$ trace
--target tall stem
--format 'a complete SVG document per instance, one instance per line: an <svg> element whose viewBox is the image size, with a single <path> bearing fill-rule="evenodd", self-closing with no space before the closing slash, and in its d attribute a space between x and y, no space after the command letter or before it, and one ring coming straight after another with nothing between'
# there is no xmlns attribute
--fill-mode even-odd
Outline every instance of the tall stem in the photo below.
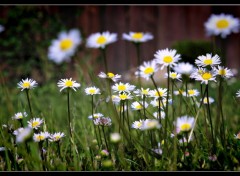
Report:
<svg viewBox="0 0 240 176"><path fill-rule="evenodd" d="M26 89L26 92L28 103L29 108L30 112L31 118L33 118L33 115L30 101L29 95L29 91L30 90Z"/></svg>
<svg viewBox="0 0 240 176"><path fill-rule="evenodd" d="M108 73L108 67L106 55L106 49L104 48L102 49L101 49L103 60L104 60L105 72Z"/></svg>
<svg viewBox="0 0 240 176"><path fill-rule="evenodd" d="M139 72L139 66L140 66L142 62L140 56L140 43L136 43L135 46L136 46L137 56L137 62L138 66L137 67ZM139 75L138 76L138 82L140 88L141 86L141 79Z"/></svg>
<svg viewBox="0 0 240 176"><path fill-rule="evenodd" d="M70 109L70 90L68 87L67 92L67 99L68 113L68 124L69 128L70 140L70 155L71 157L72 145L72 129L71 124Z"/></svg>
<svg viewBox="0 0 240 176"><path fill-rule="evenodd" d="M92 121L94 129L94 133L96 136L97 141L98 145L99 149L100 147L98 136L96 131L96 127L94 123L94 103L92 102L94 102L93 98L93 94L91 97L92 111L92 119L93 117Z"/></svg>

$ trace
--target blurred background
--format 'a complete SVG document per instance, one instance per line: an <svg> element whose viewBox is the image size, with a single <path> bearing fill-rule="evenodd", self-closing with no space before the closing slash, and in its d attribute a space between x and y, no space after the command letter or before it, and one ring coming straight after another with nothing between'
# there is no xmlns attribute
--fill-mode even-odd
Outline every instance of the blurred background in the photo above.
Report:
<svg viewBox="0 0 240 176"><path fill-rule="evenodd" d="M34 78L37 82L41 83L49 80L62 78L64 76L77 77L75 64L78 65L77 69L82 69L81 73L85 73L89 70L90 66L96 74L104 70L104 67L99 50L85 47L86 38L93 33L107 31L118 34L118 38L117 42L110 44L107 49L107 58L109 70L115 73L122 74L132 73L131 69L137 67L137 56L135 46L130 42L122 39L122 34L130 31L137 32L149 32L154 35L154 39L141 44L140 49L141 58L145 61L153 59L156 51L160 49L171 48L177 49L177 52L182 55L182 61L194 63L197 56L212 52L212 38L207 36L204 28L204 24L212 14L226 13L238 18L240 17L240 6L214 5L115 5L61 5L27 5L23 6L5 5L0 7L0 24L4 26L5 30L0 33L0 71L3 77L0 81L13 82L14 87L21 78L30 77ZM48 59L47 54L51 41L57 38L58 33L64 30L67 31L74 28L80 29L83 41L70 63L57 65ZM227 67L239 70L240 66L240 42L239 33L232 33L224 39L218 38L216 40L218 52L221 58L225 58Z"/></svg>

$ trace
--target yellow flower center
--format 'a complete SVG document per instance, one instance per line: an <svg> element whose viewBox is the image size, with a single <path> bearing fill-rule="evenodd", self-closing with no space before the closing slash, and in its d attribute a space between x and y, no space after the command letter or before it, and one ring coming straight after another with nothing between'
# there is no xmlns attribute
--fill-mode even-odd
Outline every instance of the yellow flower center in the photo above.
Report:
<svg viewBox="0 0 240 176"><path fill-rule="evenodd" d="M96 42L99 44L103 44L106 43L107 40L106 37L102 36L100 36L97 40Z"/></svg>
<svg viewBox="0 0 240 176"><path fill-rule="evenodd" d="M34 121L33 123L32 121L32 127L35 127L39 125L39 122L38 121Z"/></svg>
<svg viewBox="0 0 240 176"><path fill-rule="evenodd" d="M229 22L225 19L220 19L222 20L219 20L216 24L217 27L221 29L227 28L229 26Z"/></svg>
<svg viewBox="0 0 240 176"><path fill-rule="evenodd" d="M56 137L55 135L55 140L59 140L60 138L60 136L58 134Z"/></svg>
<svg viewBox="0 0 240 176"><path fill-rule="evenodd" d="M44 140L45 139L44 135L38 135L36 138L39 140Z"/></svg>
<svg viewBox="0 0 240 176"><path fill-rule="evenodd" d="M202 77L204 80L210 80L208 79L212 78L212 74L208 72L207 72L203 74Z"/></svg>
<svg viewBox="0 0 240 176"><path fill-rule="evenodd" d="M24 117L22 115L18 115L18 118L21 119Z"/></svg>
<svg viewBox="0 0 240 176"><path fill-rule="evenodd" d="M124 85L118 85L118 90L122 91L126 90L126 86Z"/></svg>
<svg viewBox="0 0 240 176"><path fill-rule="evenodd" d="M142 94L147 95L148 94L148 90L142 90Z"/></svg>
<svg viewBox="0 0 240 176"><path fill-rule="evenodd" d="M194 95L195 91L193 90L188 90L188 94L190 95Z"/></svg>
<svg viewBox="0 0 240 176"><path fill-rule="evenodd" d="M206 59L205 61L204 59L204 64L209 65L211 65L213 63L212 60L213 59Z"/></svg>
<svg viewBox="0 0 240 176"><path fill-rule="evenodd" d="M139 128L142 126L142 122L139 122L135 125Z"/></svg>
<svg viewBox="0 0 240 176"><path fill-rule="evenodd" d="M207 100L209 100L205 97L203 101L206 105L207 104Z"/></svg>
<svg viewBox="0 0 240 176"><path fill-rule="evenodd" d="M177 74L175 73L171 73L170 76L171 78L175 79L177 76Z"/></svg>
<svg viewBox="0 0 240 176"><path fill-rule="evenodd" d="M188 123L184 123L186 124L182 124L180 127L181 131L189 131L191 127L192 126Z"/></svg>
<svg viewBox="0 0 240 176"><path fill-rule="evenodd" d="M127 99L128 96L126 94L122 94L118 96L121 98L119 99L123 100Z"/></svg>
<svg viewBox="0 0 240 176"><path fill-rule="evenodd" d="M30 86L30 82L25 82L21 85L25 88L29 88Z"/></svg>
<svg viewBox="0 0 240 176"><path fill-rule="evenodd" d="M67 80L65 83L65 86L68 87L72 87L73 86L73 82L71 80Z"/></svg>
<svg viewBox="0 0 240 176"><path fill-rule="evenodd" d="M145 69L144 72L146 74L152 74L154 71L155 70L151 67L149 67Z"/></svg>
<svg viewBox="0 0 240 176"><path fill-rule="evenodd" d="M133 39L139 39L143 38L143 33L139 32L138 33L134 33L132 36Z"/></svg>
<svg viewBox="0 0 240 176"><path fill-rule="evenodd" d="M157 90L155 93L155 96L161 96L159 97L163 96L163 92L159 91L159 95Z"/></svg>
<svg viewBox="0 0 240 176"><path fill-rule="evenodd" d="M89 89L89 93L91 94L95 94L95 89Z"/></svg>
<svg viewBox="0 0 240 176"><path fill-rule="evenodd" d="M73 43L71 39L64 39L60 42L60 46L61 50L65 51L66 50L67 50L72 47Z"/></svg>
<svg viewBox="0 0 240 176"><path fill-rule="evenodd" d="M221 69L218 71L219 75L223 75L222 76L226 75L226 70L225 69Z"/></svg>
<svg viewBox="0 0 240 176"><path fill-rule="evenodd" d="M136 104L136 109L142 109L142 107L139 103L137 106Z"/></svg>
<svg viewBox="0 0 240 176"><path fill-rule="evenodd" d="M107 75L109 78L113 78L115 75L113 73L109 72L108 71Z"/></svg>
<svg viewBox="0 0 240 176"><path fill-rule="evenodd" d="M171 63L173 60L174 59L170 56L165 56L163 59L164 62L167 63Z"/></svg>

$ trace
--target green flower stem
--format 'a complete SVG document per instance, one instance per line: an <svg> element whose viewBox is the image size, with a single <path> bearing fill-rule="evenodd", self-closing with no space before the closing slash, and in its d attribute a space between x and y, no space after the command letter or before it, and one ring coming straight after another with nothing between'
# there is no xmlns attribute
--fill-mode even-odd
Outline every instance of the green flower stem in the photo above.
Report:
<svg viewBox="0 0 240 176"><path fill-rule="evenodd" d="M105 130L104 131L104 126L101 126L103 134L106 147L107 151L109 151L109 155L110 154L110 150L108 144L106 137Z"/></svg>
<svg viewBox="0 0 240 176"><path fill-rule="evenodd" d="M102 55L104 62L105 69L105 73L108 73L108 65L106 55L106 49L105 48L101 48Z"/></svg>
<svg viewBox="0 0 240 176"><path fill-rule="evenodd" d="M206 85L207 93L207 105L208 115L210 122L211 131L213 146L213 152L215 153L216 152L215 145L215 141L213 132L213 128L211 114L209 101L209 97L208 84Z"/></svg>
<svg viewBox="0 0 240 176"><path fill-rule="evenodd" d="M138 68L138 72L139 70L139 66L140 66L142 62L140 56L140 43L135 43L137 55L137 61L138 67L137 65ZM141 86L141 78L142 77L138 76L138 84L140 88Z"/></svg>
<svg viewBox="0 0 240 176"><path fill-rule="evenodd" d="M72 147L72 141L73 143L72 138L73 140L72 131L71 121L70 110L70 88L68 88L67 91L67 100L68 114L68 123L70 138L70 155L71 157Z"/></svg>
<svg viewBox="0 0 240 176"><path fill-rule="evenodd" d="M58 141L56 142L57 146L57 150L59 158L62 160L61 152L60 147L60 141Z"/></svg>
<svg viewBox="0 0 240 176"><path fill-rule="evenodd" d="M147 96L143 95L143 107L144 119L146 119L146 110L145 105L146 97Z"/></svg>
<svg viewBox="0 0 240 176"><path fill-rule="evenodd" d="M26 93L28 102L29 109L30 111L30 115L32 119L33 117L32 109L29 96L29 91L30 90L26 89Z"/></svg>
<svg viewBox="0 0 240 176"><path fill-rule="evenodd" d="M99 149L100 147L98 136L96 131L96 127L94 123L94 102L93 98L94 98L92 94L91 98L92 110L91 114L92 112L92 119L93 117L92 121L94 129L94 133L96 136L97 141Z"/></svg>

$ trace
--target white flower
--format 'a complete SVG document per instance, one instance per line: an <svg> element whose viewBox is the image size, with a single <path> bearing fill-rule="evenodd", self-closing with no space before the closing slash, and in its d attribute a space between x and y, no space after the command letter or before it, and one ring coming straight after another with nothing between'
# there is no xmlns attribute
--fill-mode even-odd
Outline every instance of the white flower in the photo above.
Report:
<svg viewBox="0 0 240 176"><path fill-rule="evenodd" d="M178 90L177 90L173 92L175 96L176 95L183 95L184 93L184 91L180 89Z"/></svg>
<svg viewBox="0 0 240 176"><path fill-rule="evenodd" d="M161 119L164 119L165 117L165 112L161 110L160 113ZM153 115L156 119L159 119L159 112L154 112Z"/></svg>
<svg viewBox="0 0 240 176"><path fill-rule="evenodd" d="M108 72L107 74L103 72L101 72L97 75L101 78L106 78L110 79L114 82L116 82L120 80L121 79L121 75L117 74L113 74L112 72Z"/></svg>
<svg viewBox="0 0 240 176"><path fill-rule="evenodd" d="M22 91L25 89L32 89L36 87L37 86L37 82L35 80L26 78L25 81L23 78L22 81L21 80L18 84L18 88L21 88L21 92Z"/></svg>
<svg viewBox="0 0 240 176"><path fill-rule="evenodd" d="M177 133L182 132L187 132L191 130L194 124L194 119L195 121L194 117L191 117L186 115L184 116L178 117L176 123L176 125Z"/></svg>
<svg viewBox="0 0 240 176"><path fill-rule="evenodd" d="M145 121L140 119L139 121L134 121L131 126L132 126L132 128L138 129L142 129L143 121Z"/></svg>
<svg viewBox="0 0 240 176"><path fill-rule="evenodd" d="M101 48L103 49L109 44L117 41L117 34L115 33L111 33L108 31L107 31L100 33L101 32L95 33L90 35L87 39L86 47L93 48Z"/></svg>
<svg viewBox="0 0 240 176"><path fill-rule="evenodd" d="M163 67L165 66L174 67L176 64L181 58L180 59L180 54L177 54L177 51L175 49L171 49L165 48L167 49L159 50L154 54L156 63L160 64L162 65L161 69L165 68Z"/></svg>
<svg viewBox="0 0 240 176"><path fill-rule="evenodd" d="M134 90L136 86L134 85L130 85L129 83L125 83L119 82L120 83L115 83L112 87L113 91L116 92L122 93L123 92L129 92Z"/></svg>
<svg viewBox="0 0 240 176"><path fill-rule="evenodd" d="M110 133L110 141L113 143L118 143L121 139L121 135L119 133L115 132L116 133Z"/></svg>
<svg viewBox="0 0 240 176"><path fill-rule="evenodd" d="M148 119L144 120L142 125L141 130L146 130L155 129L159 129L161 126L161 124L159 124L159 121L155 119Z"/></svg>
<svg viewBox="0 0 240 176"><path fill-rule="evenodd" d="M155 61L153 60L151 61L146 61L146 62L144 61L142 65L139 66L139 70L135 72L135 75L138 77L142 77L146 79L147 80L149 80L150 77L154 75L154 72L155 74L158 70L159 69Z"/></svg>
<svg viewBox="0 0 240 176"><path fill-rule="evenodd" d="M181 79L182 75L176 72L172 72L170 71L169 77L174 80L176 79L180 81L183 81ZM164 78L168 78L168 73L165 73Z"/></svg>
<svg viewBox="0 0 240 176"><path fill-rule="evenodd" d="M208 84L209 81L215 81L216 83L216 74L217 74L215 70L213 70L209 71L204 68L200 68L195 72L193 72L190 76L190 77L195 79L197 81L201 81L201 84L206 83L204 84Z"/></svg>
<svg viewBox="0 0 240 176"><path fill-rule="evenodd" d="M32 129L32 128L27 127L23 129L18 131L20 133L15 132L17 133L16 138L16 143L21 143L25 141L31 137Z"/></svg>
<svg viewBox="0 0 240 176"><path fill-rule="evenodd" d="M122 34L122 38L125 40L126 40L136 43L140 43L145 42L149 40L152 40L153 39L153 35L151 33L147 32L146 33L142 32L134 32L130 31L129 34L125 33Z"/></svg>
<svg viewBox="0 0 240 176"><path fill-rule="evenodd" d="M93 121L95 125L108 126L110 126L112 123L110 118L108 117L100 117L93 120Z"/></svg>
<svg viewBox="0 0 240 176"><path fill-rule="evenodd" d="M209 101L209 104L211 104L215 101L214 100L211 96L210 98L209 96L207 100L207 97L204 97L203 102L204 104L208 104L208 100ZM202 99L199 100L202 101Z"/></svg>
<svg viewBox="0 0 240 176"><path fill-rule="evenodd" d="M236 97L240 97L240 88L236 93Z"/></svg>
<svg viewBox="0 0 240 176"><path fill-rule="evenodd" d="M52 41L51 46L49 46L48 51L48 58L58 64L59 64L65 61L70 61L71 57L74 55L79 44L81 44L82 40L80 32L78 29L71 29L69 32L63 31L58 34L58 38Z"/></svg>
<svg viewBox="0 0 240 176"><path fill-rule="evenodd" d="M20 134L24 129L25 128L21 127L13 131L13 134L16 136Z"/></svg>
<svg viewBox="0 0 240 176"><path fill-rule="evenodd" d="M0 32L4 31L5 30L4 26L0 25Z"/></svg>
<svg viewBox="0 0 240 176"><path fill-rule="evenodd" d="M138 89L134 91L133 91L136 95L137 96L141 96L143 99L144 96L148 96L149 94L149 90L151 89L147 88L145 89L143 88L139 89Z"/></svg>
<svg viewBox="0 0 240 176"><path fill-rule="evenodd" d="M100 91L100 89L95 87L89 87L85 89L85 93L88 95L92 95L101 94Z"/></svg>
<svg viewBox="0 0 240 176"><path fill-rule="evenodd" d="M56 132L58 133L50 134L49 137L49 141L53 142L57 142L61 140L61 138L65 137L65 134L62 132Z"/></svg>
<svg viewBox="0 0 240 176"><path fill-rule="evenodd" d="M100 117L103 117L103 114L99 113L95 113L92 115L88 116L88 119L92 119L90 120L96 119Z"/></svg>
<svg viewBox="0 0 240 176"><path fill-rule="evenodd" d="M29 127L34 129L38 129L40 126L44 121L43 119L38 118L35 118L31 119L31 120L27 122Z"/></svg>
<svg viewBox="0 0 240 176"><path fill-rule="evenodd" d="M175 66L173 68L174 71L183 75L183 74L186 75L191 75L191 74L194 70L195 69L194 65L191 64L187 62L185 63L186 62L181 62L179 63Z"/></svg>
<svg viewBox="0 0 240 176"><path fill-rule="evenodd" d="M233 77L233 74L231 70L227 68L224 68L224 66L218 66L216 69L214 66L215 72L216 70L217 75L219 75L224 78L228 78L226 79Z"/></svg>
<svg viewBox="0 0 240 176"><path fill-rule="evenodd" d="M131 104L131 108L134 110L139 110L143 109L143 107L147 108L148 107L148 103L147 102L143 103L142 100L140 103L136 101Z"/></svg>
<svg viewBox="0 0 240 176"><path fill-rule="evenodd" d="M159 98L159 97L164 98L167 96L167 88L159 88L156 90L157 89L151 90L149 91L149 95L150 97Z"/></svg>
<svg viewBox="0 0 240 176"><path fill-rule="evenodd" d="M62 88L60 89L60 93L63 89L68 88L72 88L75 92L77 87L78 89L81 85L82 84L78 83L77 82L72 80L72 78L68 79L63 79L59 80L58 84L57 82L58 86L58 87Z"/></svg>
<svg viewBox="0 0 240 176"><path fill-rule="evenodd" d="M24 118L25 117L27 117L27 113L25 112L21 113L23 112L19 112L15 114L12 118L13 119L20 120Z"/></svg>
<svg viewBox="0 0 240 176"><path fill-rule="evenodd" d="M226 38L226 36L232 33L238 33L239 31L240 24L240 20L238 18L234 18L232 15L228 14L220 13L222 14L212 14L209 18L204 24L204 26L208 36L215 35L215 36L219 35L223 38Z"/></svg>
<svg viewBox="0 0 240 176"><path fill-rule="evenodd" d="M131 95L131 93L127 93L123 92L125 93L119 93L119 95L112 95L112 101L117 104L121 102L119 101L123 101L128 100L133 98Z"/></svg>
<svg viewBox="0 0 240 176"><path fill-rule="evenodd" d="M201 93L196 89L188 89L186 94L186 92L184 92L183 96L192 97L197 96Z"/></svg>
<svg viewBox="0 0 240 176"><path fill-rule="evenodd" d="M207 53L204 57L204 55L198 56L199 57L195 60L195 64L199 67L204 67L211 66L211 67L219 65L221 62L220 58L217 54L213 56L212 55L211 53Z"/></svg>
<svg viewBox="0 0 240 176"><path fill-rule="evenodd" d="M36 133L38 134L34 133L33 138L33 139L35 142L39 142L44 140L48 138L50 135L48 132L39 132L41 133Z"/></svg>

